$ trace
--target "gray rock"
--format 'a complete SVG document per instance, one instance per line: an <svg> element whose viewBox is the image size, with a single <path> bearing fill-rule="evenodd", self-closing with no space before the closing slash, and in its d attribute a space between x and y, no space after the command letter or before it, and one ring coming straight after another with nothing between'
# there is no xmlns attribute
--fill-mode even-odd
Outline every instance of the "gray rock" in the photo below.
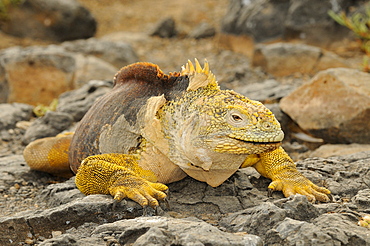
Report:
<svg viewBox="0 0 370 246"><path fill-rule="evenodd" d="M320 210L315 207L312 203L308 202L306 197L302 195L296 195L290 200L289 200L282 204L282 208L287 211L287 216L294 219L302 221L309 221L313 218L315 218L319 216L320 212Z"/></svg>
<svg viewBox="0 0 370 246"><path fill-rule="evenodd" d="M77 245L77 241L79 240L78 236L69 234L64 234L56 238L53 238L46 240L39 245L47 246L66 245L70 245L72 246ZM104 243L103 239L101 243ZM100 244L95 244L98 245ZM84 245L86 245L85 243Z"/></svg>
<svg viewBox="0 0 370 246"><path fill-rule="evenodd" d="M88 82L92 80L112 80L114 76L117 72L118 68L103 60L94 56L89 55L85 55L78 53L75 54L76 62L76 66L74 75L75 75L73 83L74 83L72 89L75 89L80 87Z"/></svg>
<svg viewBox="0 0 370 246"><path fill-rule="evenodd" d="M32 115L33 106L25 104L19 103L13 103L11 104L0 104L0 130L11 129L15 127L17 122L22 121L27 121L31 119Z"/></svg>
<svg viewBox="0 0 370 246"><path fill-rule="evenodd" d="M20 178L26 173L30 171L30 169L25 163L25 161L22 155L12 155L14 156L2 157L0 159L0 170L1 180L0 185L4 185L5 182L10 183Z"/></svg>
<svg viewBox="0 0 370 246"><path fill-rule="evenodd" d="M139 60L137 55L133 49L129 44L122 42L115 42L91 38L87 40L79 40L75 41L65 42L61 44L67 51L74 52L82 53L86 55L92 55L97 57L113 65L118 68L125 66L138 61Z"/></svg>
<svg viewBox="0 0 370 246"><path fill-rule="evenodd" d="M288 38L300 38L305 40L310 43L315 44L330 45L330 42L341 39L344 37L349 36L349 30L339 25L328 15L328 11L331 10L338 12L345 10L349 7L354 4L344 0L329 1L313 0L291 0L285 23L285 32L284 36Z"/></svg>
<svg viewBox="0 0 370 246"><path fill-rule="evenodd" d="M289 6L289 1L284 0L282 1L275 1L257 0L251 1L231 0L228 12L223 19L222 24L222 31L228 33L239 35L247 35L253 37L256 42L261 42L282 37L285 29L283 24L287 14Z"/></svg>
<svg viewBox="0 0 370 246"><path fill-rule="evenodd" d="M350 245L369 245L368 229L356 225L362 213L369 213L368 202L370 179L370 151L349 155L327 158L312 158L297 162L297 168L319 186L324 181L336 200L341 201L321 204L310 204L305 197L300 195L283 198L281 192L274 192L272 198L267 197L267 187L270 181L258 174L252 167L240 170L222 185L214 188L188 177L182 180L169 185L169 198L170 208L165 211L160 211L161 217L143 217L132 220L126 220L143 214L142 207L131 201L124 201L116 204L109 195L95 195L84 197L75 186L73 178L65 182L49 185L38 195L31 200L33 205L36 200L39 208L0 218L0 245L7 245L23 242L30 242L47 245L61 245L65 243L73 245L99 245L103 243L118 244L130 243L138 245L161 245L172 244L187 245L198 243L214 245L261 245L262 241L267 245L294 245L298 242L307 245L337 244ZM0 190L4 191L6 196L0 196L0 208L5 204L15 204L14 209L20 208L19 202L7 202L6 197L22 198L23 187L17 189L14 184L20 184L25 180L29 183L39 183L42 177L39 173L30 171L26 165L22 156L10 156L0 158ZM199 218L186 220L170 218L168 216L185 218L191 216ZM234 233L223 232L209 224L218 226L223 230ZM41 207L42 202L46 204L48 208Z"/></svg>
<svg viewBox="0 0 370 246"><path fill-rule="evenodd" d="M86 222L101 223L107 223L126 218L133 218L142 214L142 208L138 205L132 202L128 203L131 206L126 206L120 203L116 204L113 210L114 203L115 203L111 196L103 195L91 195L81 199L77 199L69 203L54 208L32 212L23 213L9 217L0 218L0 229L3 233L0 237L0 243L5 244L9 244L9 239L14 243L22 242L30 235L35 238L40 237L48 238L52 235L52 231L60 231L64 232L68 229L82 225ZM13 230L17 227L17 231Z"/></svg>
<svg viewBox="0 0 370 246"><path fill-rule="evenodd" d="M284 220L287 216L287 211L277 206L270 202L265 202L257 206L246 209L242 211L237 212L225 217L220 220L220 225L224 227L228 230L234 232L246 232L250 234L259 235L262 237L267 231L275 226L279 222Z"/></svg>
<svg viewBox="0 0 370 246"><path fill-rule="evenodd" d="M296 244L305 245L367 245L370 243L370 239L368 235L368 229L357 225L357 218L351 214L331 213L333 214L324 214L317 218L311 223L296 220L289 218L287 218L276 226L276 227L268 231L265 238L265 243L269 245L282 245L280 244L289 245L298 245Z"/></svg>
<svg viewBox="0 0 370 246"><path fill-rule="evenodd" d="M78 89L70 91L64 93L59 97L58 102L57 111L69 114L72 116L74 121L76 122L82 119L82 118L95 101L95 100L109 91L110 91L113 85L111 82L105 81L92 80Z"/></svg>
<svg viewBox="0 0 370 246"><path fill-rule="evenodd" d="M20 37L25 37L55 41L61 41L88 38L94 36L97 26L96 21L89 11L76 0L57 0L53 1L43 0L29 0L20 3L19 5L10 9L8 15L10 19L1 25L1 30L8 34Z"/></svg>
<svg viewBox="0 0 370 246"><path fill-rule="evenodd" d="M363 190L359 190L357 194L351 199L358 207L366 211L363 212L370 213L370 189L365 189Z"/></svg>
<svg viewBox="0 0 370 246"><path fill-rule="evenodd" d="M175 25L175 21L173 18L169 17L167 18L166 18L157 23L153 30L150 34L152 36L158 36L162 38L170 38L176 35L177 33Z"/></svg>
<svg viewBox="0 0 370 246"><path fill-rule="evenodd" d="M322 204L322 206L331 207L330 212L322 208L315 208L319 205L314 205L308 202L305 196L297 195L292 197L274 201L274 203L268 202L262 204L257 207L244 210L227 216L220 221L220 225L231 231L236 232L244 231L252 234L259 235L267 245L294 245L298 242L303 245L319 245L334 244L340 242L345 245L356 245L351 243L356 242L361 243L358 245L366 245L370 239L365 235L368 235L368 229L357 226L358 218L358 214L350 210L343 210L343 206L339 205L332 207L331 204Z"/></svg>
<svg viewBox="0 0 370 246"><path fill-rule="evenodd" d="M241 202L236 197L236 191L233 182L225 182L220 186L216 188L210 187L203 183L188 177L182 182L177 182L173 184L169 184L170 194L171 199L170 204L171 210L178 212L187 211L189 215L194 216L196 211L206 213L226 213L238 211L243 208Z"/></svg>
<svg viewBox="0 0 370 246"><path fill-rule="evenodd" d="M27 129L23 139L23 143L27 144L37 139L46 137L55 136L70 127L73 122L73 118L70 114L61 112L48 111L43 117L39 118L33 122L29 128Z"/></svg>
<svg viewBox="0 0 370 246"><path fill-rule="evenodd" d="M358 71L354 69L338 68L334 68L320 72L309 82L298 88L280 101L280 108L287 114L304 130L319 138L323 139L329 143L370 143L370 89L369 85L370 77L368 73Z"/></svg>
<svg viewBox="0 0 370 246"><path fill-rule="evenodd" d="M65 182L50 185L43 190L41 192L37 197L36 200L37 203L45 203L49 207L54 207L71 202L79 198L82 198L86 196L80 192L76 187L75 181L75 177L73 177Z"/></svg>
<svg viewBox="0 0 370 246"><path fill-rule="evenodd" d="M192 30L190 34L188 36L191 38L199 39L211 37L215 36L216 32L215 28L209 24L205 22L202 22Z"/></svg>
<svg viewBox="0 0 370 246"><path fill-rule="evenodd" d="M296 164L298 169L306 176L314 182L319 183L325 181L326 187L331 191L333 195L338 195L345 198L350 198L356 195L360 190L367 189L370 182L369 172L370 151L365 152L361 152L350 155L346 155L338 157L322 158L309 158L302 161L298 161Z"/></svg>
<svg viewBox="0 0 370 246"><path fill-rule="evenodd" d="M178 219L162 217L155 217L147 218L143 217L130 220L123 220L108 224L99 226L93 231L93 235L102 234L119 234L118 240L121 245L131 244L138 245L257 245L263 245L262 241L258 236L252 235L239 235L223 232L216 228L200 220L188 219Z"/></svg>
<svg viewBox="0 0 370 246"><path fill-rule="evenodd" d="M43 246L54 246L58 245L63 246L61 245L75 246L79 246L81 245L86 246L90 246L105 245L107 240L100 238L95 237L83 238L82 239L78 236L71 234L63 234L63 235L59 237L46 240L38 245Z"/></svg>
<svg viewBox="0 0 370 246"><path fill-rule="evenodd" d="M84 223L84 224L78 227L73 227L69 229L64 233L62 235L56 236L53 235L53 238L49 239L46 240L40 243L40 245L49 245L47 246L56 245L77 245L75 246L84 245L104 245L113 241L106 237L91 237L91 234L94 229L99 225L95 223ZM119 241L114 241L117 242Z"/></svg>
<svg viewBox="0 0 370 246"><path fill-rule="evenodd" d="M248 84L248 85L238 88L237 91L242 94L253 100L255 100L260 101L264 103L274 103L280 101L280 99L286 96L296 88L292 85L283 85L281 84L277 81L273 79L269 79L259 83Z"/></svg>
<svg viewBox="0 0 370 246"><path fill-rule="evenodd" d="M348 1L340 0L332 2L330 1L312 0L295 0L291 1L285 0L280 1L268 0L255 0L249 1L235 0L231 0L228 12L224 17L222 23L222 31L228 33L253 37L256 42L263 42L273 39L284 38L288 39L293 38L297 38L304 39L307 43L322 45L331 45L329 43L349 36L349 31L345 28L337 24L326 14L330 10L338 11L347 9L350 5Z"/></svg>
<svg viewBox="0 0 370 246"><path fill-rule="evenodd" d="M240 93L239 89L243 89L243 87L252 84L256 84L272 78L272 76L263 71L261 67L252 68L247 60L243 60L231 65L234 67L231 69L225 70L225 71L223 76L218 76L218 79L220 79L220 85L227 87L224 89L230 89L234 90L239 93Z"/></svg>

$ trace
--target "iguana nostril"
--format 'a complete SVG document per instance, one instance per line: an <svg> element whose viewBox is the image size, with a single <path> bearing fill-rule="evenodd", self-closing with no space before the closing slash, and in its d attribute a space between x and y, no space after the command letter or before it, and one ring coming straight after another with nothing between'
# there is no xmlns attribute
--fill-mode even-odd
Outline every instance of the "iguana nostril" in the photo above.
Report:
<svg viewBox="0 0 370 246"><path fill-rule="evenodd" d="M261 123L261 127L265 130L272 130L273 128L273 126L271 122L268 122L266 121Z"/></svg>

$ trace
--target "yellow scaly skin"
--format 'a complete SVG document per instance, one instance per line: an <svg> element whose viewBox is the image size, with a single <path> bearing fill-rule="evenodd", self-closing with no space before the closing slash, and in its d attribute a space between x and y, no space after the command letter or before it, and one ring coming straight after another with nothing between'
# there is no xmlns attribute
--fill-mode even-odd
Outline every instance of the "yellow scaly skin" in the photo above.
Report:
<svg viewBox="0 0 370 246"><path fill-rule="evenodd" d="M166 198L166 194L164 192L169 188L165 185L160 183L156 183L156 175L150 171L142 169L137 163L139 156L135 155L115 154L100 154L102 155L91 156L83 160L76 176L76 184L79 190L86 195L95 194L109 194L113 196L115 200L119 201L126 197L137 202L144 207L149 206L154 207L158 206L158 200L162 200Z"/></svg>
<svg viewBox="0 0 370 246"><path fill-rule="evenodd" d="M141 133L143 137L138 149L134 153L122 154L106 154L91 156L82 161L76 175L76 186L85 194L110 194L117 200L129 198L137 202L143 207L148 206L154 207L158 206L158 200L165 200L167 187L158 181L158 170L152 169L152 166L161 165L160 172L169 172L174 177L171 182L182 179L187 174L198 180L206 182L214 187L219 185L229 177L240 167L254 166L261 175L272 180L268 188L274 191L281 191L287 197L296 193L306 195L310 201L329 201L330 190L317 186L298 172L293 161L280 146L283 136L280 125L271 112L259 102L251 100L233 91L220 90L214 76L210 71L207 62L202 68L196 59L195 67L190 61L183 68L181 75L189 77L190 82L186 91L180 96L172 100L161 103L154 115L149 128L153 128L154 133L149 131ZM155 159L160 159L159 163L155 163ZM155 127L160 125L160 131ZM154 162L148 164L148 160ZM162 76L160 71L158 76Z"/></svg>
<svg viewBox="0 0 370 246"><path fill-rule="evenodd" d="M280 147L273 151L251 156L242 167L252 166L263 176L272 180L268 187L269 191L282 191L285 197L288 197L295 194L300 194L304 195L312 202L319 201L326 202L330 201L329 196L330 192L327 188L320 187L314 184L300 173L296 170L296 165L282 147Z"/></svg>

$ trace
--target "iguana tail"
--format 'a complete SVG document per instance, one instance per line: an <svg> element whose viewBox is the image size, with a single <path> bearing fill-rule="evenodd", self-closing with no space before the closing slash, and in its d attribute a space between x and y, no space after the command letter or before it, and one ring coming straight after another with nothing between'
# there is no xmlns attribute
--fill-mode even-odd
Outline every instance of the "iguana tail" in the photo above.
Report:
<svg viewBox="0 0 370 246"><path fill-rule="evenodd" d="M63 133L65 134L60 134L55 137L51 137L39 139L32 142L24 149L23 155L27 163L32 170L43 171L57 176L64 177L68 178L73 176L73 172L70 170L70 166L68 160L68 150L74 133Z"/></svg>

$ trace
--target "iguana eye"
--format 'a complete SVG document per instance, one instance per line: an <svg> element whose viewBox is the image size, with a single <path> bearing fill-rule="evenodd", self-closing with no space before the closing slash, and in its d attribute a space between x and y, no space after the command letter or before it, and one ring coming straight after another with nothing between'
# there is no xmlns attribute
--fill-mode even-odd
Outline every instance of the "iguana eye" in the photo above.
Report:
<svg viewBox="0 0 370 246"><path fill-rule="evenodd" d="M236 114L232 114L231 117L232 117L234 121L239 122L237 121L242 121L243 120L240 116Z"/></svg>
<svg viewBox="0 0 370 246"><path fill-rule="evenodd" d="M248 121L246 116L242 114L242 113L235 110L233 110L227 114L227 119L226 119L228 123L234 126L240 127L246 125Z"/></svg>

